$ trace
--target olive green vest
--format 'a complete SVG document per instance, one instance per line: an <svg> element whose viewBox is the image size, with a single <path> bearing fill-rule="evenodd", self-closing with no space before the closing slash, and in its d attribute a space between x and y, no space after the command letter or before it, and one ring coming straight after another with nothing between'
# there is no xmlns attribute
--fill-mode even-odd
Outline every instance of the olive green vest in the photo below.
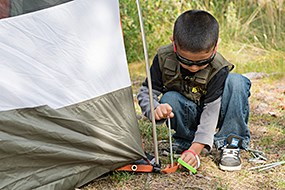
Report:
<svg viewBox="0 0 285 190"><path fill-rule="evenodd" d="M173 45L169 44L158 49L158 56L160 69L162 73L162 77L163 87L165 91L173 91L171 90L177 91L184 95L184 96L198 104L200 103L200 98L207 93L207 84L221 69L225 67L229 67L229 70L232 70L234 66L223 58L221 54L217 53L213 61L204 69L197 72L192 76L187 76L183 78L180 69L180 65L173 50Z"/></svg>

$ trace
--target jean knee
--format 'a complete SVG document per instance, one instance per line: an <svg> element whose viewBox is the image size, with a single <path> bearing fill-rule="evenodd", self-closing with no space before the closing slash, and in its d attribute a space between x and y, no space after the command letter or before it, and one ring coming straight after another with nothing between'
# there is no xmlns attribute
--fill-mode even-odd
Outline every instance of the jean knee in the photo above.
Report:
<svg viewBox="0 0 285 190"><path fill-rule="evenodd" d="M174 110L185 110L183 111L184 113L186 109L195 110L197 109L197 105L192 101L188 99L184 96L178 92L174 91L170 91L166 93L161 97L160 103L168 103L173 109Z"/></svg>
<svg viewBox="0 0 285 190"><path fill-rule="evenodd" d="M236 92L240 91L244 91L245 90L249 92L251 85L251 81L246 77L240 74L232 73L230 73L227 78L226 82L226 86L227 85Z"/></svg>
<svg viewBox="0 0 285 190"><path fill-rule="evenodd" d="M173 101L178 99L181 95L181 94L175 91L168 91L170 92L166 92L162 97L161 96L160 103L168 103L173 102Z"/></svg>

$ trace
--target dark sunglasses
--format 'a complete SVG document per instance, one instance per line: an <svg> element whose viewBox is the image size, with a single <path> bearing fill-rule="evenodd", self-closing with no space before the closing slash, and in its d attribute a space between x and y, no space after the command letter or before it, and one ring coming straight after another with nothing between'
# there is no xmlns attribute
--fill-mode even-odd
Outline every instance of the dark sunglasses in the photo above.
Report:
<svg viewBox="0 0 285 190"><path fill-rule="evenodd" d="M175 44L174 47L174 51L176 55L177 60L183 64L187 65L188 66L196 65L199 66L203 66L210 63L214 60L216 53L216 51L214 51L212 55L207 59L198 61L193 61L183 57L177 53Z"/></svg>

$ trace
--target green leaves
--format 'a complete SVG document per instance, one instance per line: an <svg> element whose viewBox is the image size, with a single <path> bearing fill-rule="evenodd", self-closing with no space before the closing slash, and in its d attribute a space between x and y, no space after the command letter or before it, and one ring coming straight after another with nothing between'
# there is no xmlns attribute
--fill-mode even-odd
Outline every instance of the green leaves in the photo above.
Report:
<svg viewBox="0 0 285 190"><path fill-rule="evenodd" d="M202 9L208 11L216 17L220 24L220 36L224 39L222 43L227 43L227 41L237 42L255 46L264 49L268 49L285 50L285 18L284 14L285 10L283 1L263 1L263 3L256 1L237 0L231 1L224 0L192 1L170 0L140 0L144 22L148 51L150 60L154 56L158 47L170 43L169 37L172 35L173 25L177 17L183 12L190 9ZM120 0L120 8L124 39L128 61L130 63L144 60L144 55L140 29L137 6L135 0Z"/></svg>

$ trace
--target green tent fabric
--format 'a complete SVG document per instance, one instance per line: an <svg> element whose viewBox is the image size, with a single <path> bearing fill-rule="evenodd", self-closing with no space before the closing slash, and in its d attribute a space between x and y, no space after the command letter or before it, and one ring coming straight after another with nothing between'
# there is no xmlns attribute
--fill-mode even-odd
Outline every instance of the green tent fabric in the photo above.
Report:
<svg viewBox="0 0 285 190"><path fill-rule="evenodd" d="M54 6L71 1L73 0L9 0L9 5L10 3L9 9L10 7L9 13L10 11L10 16L15 16L31 12L36 11Z"/></svg>
<svg viewBox="0 0 285 190"><path fill-rule="evenodd" d="M0 19L0 35L5 37L0 38L1 75L0 82L0 189L18 189L23 190L38 189L67 190L79 187L106 173L145 157L143 149L133 101L133 96L121 31L119 13L119 4L117 0L76 0L26 14Z"/></svg>
<svg viewBox="0 0 285 190"><path fill-rule="evenodd" d="M10 110L0 112L0 136L1 138L0 145L1 178L0 189L67 189L80 186L98 177L104 173L111 171L144 156L142 151L138 152L141 148L140 134L137 129L137 122L135 118L130 87L100 97L78 104L56 110L46 106Z"/></svg>

